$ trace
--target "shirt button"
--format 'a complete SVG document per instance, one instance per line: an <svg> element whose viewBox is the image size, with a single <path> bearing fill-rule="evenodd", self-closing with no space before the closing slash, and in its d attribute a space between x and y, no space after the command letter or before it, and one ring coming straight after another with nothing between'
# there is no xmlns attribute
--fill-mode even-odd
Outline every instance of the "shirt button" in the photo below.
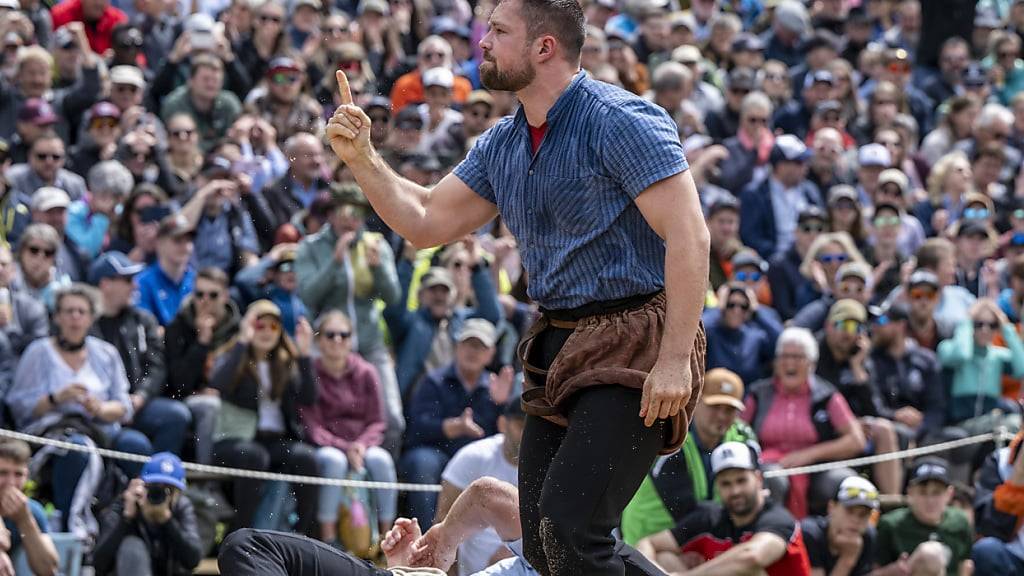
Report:
<svg viewBox="0 0 1024 576"><path fill-rule="evenodd" d="M532 169L531 169L527 172L529 173L527 174L532 176L534 174L534 170Z"/></svg>

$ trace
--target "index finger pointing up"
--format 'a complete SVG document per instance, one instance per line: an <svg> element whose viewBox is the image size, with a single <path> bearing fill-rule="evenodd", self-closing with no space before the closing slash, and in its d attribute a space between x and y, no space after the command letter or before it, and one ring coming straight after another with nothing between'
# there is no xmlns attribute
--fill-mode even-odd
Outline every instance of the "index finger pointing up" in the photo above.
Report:
<svg viewBox="0 0 1024 576"><path fill-rule="evenodd" d="M347 77L343 71L339 70L335 72L342 105L351 105L353 102L351 91Z"/></svg>

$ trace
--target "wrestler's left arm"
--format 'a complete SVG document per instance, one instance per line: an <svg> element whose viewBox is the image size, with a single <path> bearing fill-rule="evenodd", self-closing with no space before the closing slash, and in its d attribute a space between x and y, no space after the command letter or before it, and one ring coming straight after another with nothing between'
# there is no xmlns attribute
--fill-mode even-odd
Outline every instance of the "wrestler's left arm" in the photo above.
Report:
<svg viewBox="0 0 1024 576"><path fill-rule="evenodd" d="M635 201L640 211L650 226L666 242L665 283L667 298L666 323L657 362L644 384L640 416L645 418L645 424L650 427L656 420L672 417L686 406L692 391L692 375L690 369L690 356L695 339L704 302L709 270L709 234L704 220L696 187L690 172L686 170L657 182L641 192Z"/></svg>

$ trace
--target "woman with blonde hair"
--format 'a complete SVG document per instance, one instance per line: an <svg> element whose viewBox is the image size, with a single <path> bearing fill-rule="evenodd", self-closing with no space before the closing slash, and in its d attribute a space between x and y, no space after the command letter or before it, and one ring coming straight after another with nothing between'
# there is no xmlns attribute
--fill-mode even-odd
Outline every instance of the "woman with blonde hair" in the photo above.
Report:
<svg viewBox="0 0 1024 576"><path fill-rule="evenodd" d="M924 227L928 237L939 235L949 224L958 220L961 216L967 194L973 192L973 179L971 165L967 155L960 151L953 151L940 158L932 169L927 181L928 198L914 206L913 212Z"/></svg>
<svg viewBox="0 0 1024 576"><path fill-rule="evenodd" d="M801 308L793 318L791 324L817 331L823 327L829 309L836 300L847 298L855 298L865 303L872 287L872 269L848 233L844 232L832 232L819 235L809 248L799 269L801 275L809 281L804 286L803 302L809 302Z"/></svg>

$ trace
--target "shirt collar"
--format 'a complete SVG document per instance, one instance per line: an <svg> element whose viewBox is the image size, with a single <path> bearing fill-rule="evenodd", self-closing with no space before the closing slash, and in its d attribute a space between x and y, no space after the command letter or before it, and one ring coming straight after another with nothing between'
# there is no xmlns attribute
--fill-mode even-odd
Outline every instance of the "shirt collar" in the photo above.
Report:
<svg viewBox="0 0 1024 576"><path fill-rule="evenodd" d="M576 73L572 80L550 109L546 116L546 122L549 126L553 124L564 110L570 107L574 99L577 92L583 89L582 85L589 81L589 76L583 69ZM526 123L525 112L521 105L516 115L516 121Z"/></svg>

